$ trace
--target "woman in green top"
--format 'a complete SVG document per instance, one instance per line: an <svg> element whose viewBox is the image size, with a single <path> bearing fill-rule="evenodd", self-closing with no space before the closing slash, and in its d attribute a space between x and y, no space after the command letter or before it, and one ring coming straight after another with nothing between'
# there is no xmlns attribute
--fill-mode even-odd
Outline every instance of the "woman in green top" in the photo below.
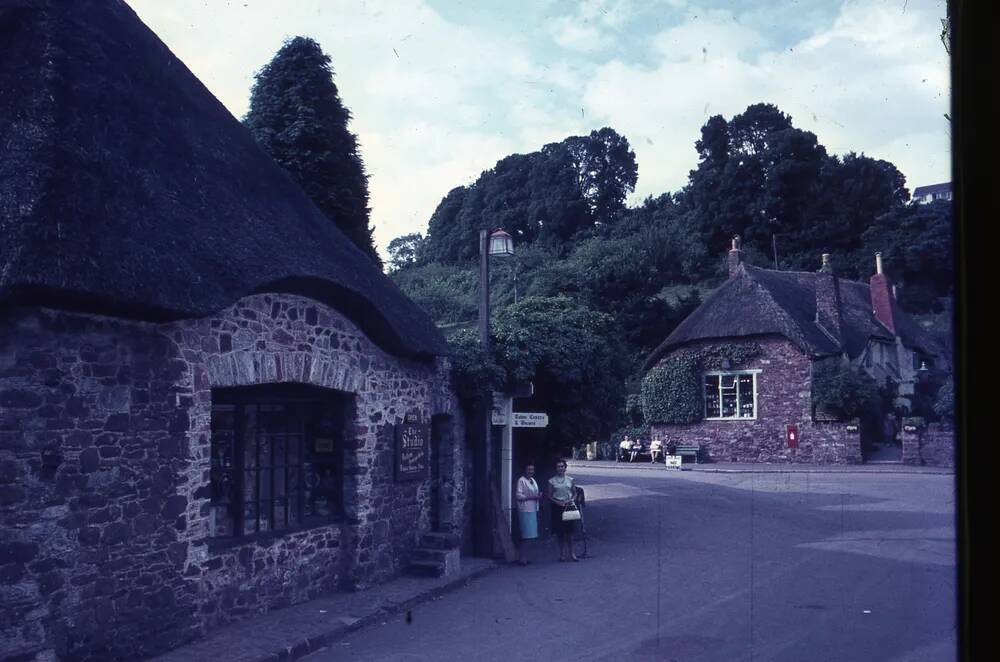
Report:
<svg viewBox="0 0 1000 662"><path fill-rule="evenodd" d="M551 528L556 533L560 547L560 556L559 561L579 561L572 549L572 537L574 521L564 521L561 516L567 508L573 509L576 490L573 478L566 476L567 464L565 460L558 460L556 464L556 471L557 475L549 479L548 484L547 496L553 505L551 509Z"/></svg>

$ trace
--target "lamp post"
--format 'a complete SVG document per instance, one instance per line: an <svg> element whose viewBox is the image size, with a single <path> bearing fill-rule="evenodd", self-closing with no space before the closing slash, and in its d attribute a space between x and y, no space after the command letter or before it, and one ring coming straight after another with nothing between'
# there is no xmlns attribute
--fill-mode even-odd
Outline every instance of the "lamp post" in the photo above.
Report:
<svg viewBox="0 0 1000 662"><path fill-rule="evenodd" d="M481 407L483 422L483 443L476 446L477 482L475 510L478 524L476 539L477 550L480 555L493 556L494 542L490 523L492 516L489 506L489 489L494 480L494 453L492 439L492 393L485 397ZM489 356L491 351L489 328L490 315L489 268L490 257L505 257L513 255L513 241L510 235L501 229L491 233L487 230L480 230L480 245L479 335L484 355Z"/></svg>

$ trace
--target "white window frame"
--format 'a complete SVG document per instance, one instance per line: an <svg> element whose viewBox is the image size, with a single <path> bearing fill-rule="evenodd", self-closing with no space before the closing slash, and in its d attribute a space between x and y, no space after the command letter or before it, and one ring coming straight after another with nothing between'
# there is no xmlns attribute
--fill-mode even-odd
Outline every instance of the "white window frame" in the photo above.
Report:
<svg viewBox="0 0 1000 662"><path fill-rule="evenodd" d="M703 401L703 416L704 420L716 421L750 421L758 419L758 374L763 370L759 369L750 369L746 370L710 371L702 372L701 387L701 393ZM737 402L736 411L739 412L740 406L738 383L738 376L748 374L753 376L753 417L732 416L726 417L709 417L707 411L707 401L705 397L705 378L711 376L719 376L720 391L719 394L720 413L722 409L721 377L724 376L732 375L737 377Z"/></svg>

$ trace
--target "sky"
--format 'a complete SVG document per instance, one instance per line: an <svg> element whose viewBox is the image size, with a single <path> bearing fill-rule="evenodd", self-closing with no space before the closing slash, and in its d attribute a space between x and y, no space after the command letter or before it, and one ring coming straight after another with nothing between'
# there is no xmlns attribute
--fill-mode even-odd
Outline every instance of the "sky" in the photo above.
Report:
<svg viewBox="0 0 1000 662"><path fill-rule="evenodd" d="M398 235L426 231L428 219L448 190L470 183L507 154L533 152L544 145L610 125L629 140L638 162L638 183L629 203L681 189L698 160L694 144L706 119L719 113L728 119L755 102L771 102L790 115L794 126L813 132L831 154L855 152L893 162L907 178L908 189L951 180L949 58L940 38L945 0L481 0L127 0L139 16L238 119L247 111L254 73L271 59L285 39L299 35L313 37L331 57L335 83L353 118L349 127L358 137L367 172L375 240L381 252Z"/></svg>

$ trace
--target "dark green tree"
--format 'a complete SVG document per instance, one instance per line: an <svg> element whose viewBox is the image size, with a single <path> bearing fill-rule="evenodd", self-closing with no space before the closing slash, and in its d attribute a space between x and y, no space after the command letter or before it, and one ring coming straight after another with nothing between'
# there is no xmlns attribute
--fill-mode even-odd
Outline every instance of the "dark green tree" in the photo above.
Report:
<svg viewBox="0 0 1000 662"><path fill-rule="evenodd" d="M903 308L914 313L939 312L942 308L941 298L951 296L954 290L954 251L951 203L944 201L937 201L927 204L914 204L895 208L877 217L871 227L862 234L862 249L856 254L854 263L860 276L866 280L874 270L872 255L876 252L882 252L886 273L892 281L900 286L898 291L899 301Z"/></svg>
<svg viewBox="0 0 1000 662"><path fill-rule="evenodd" d="M598 222L611 222L617 213L623 209L626 196L635 189L638 171L634 153L626 139L611 128L605 127L591 132L589 136L568 138L564 143L572 156L579 178L579 185L588 204L591 216Z"/></svg>
<svg viewBox="0 0 1000 662"><path fill-rule="evenodd" d="M374 246L369 219L368 180L358 147L356 136L347 129L351 114L341 101L333 76L330 59L313 39L300 36L287 40L272 60L256 74L245 124L263 150L287 171L313 201L353 243L380 265L381 261Z"/></svg>
<svg viewBox="0 0 1000 662"><path fill-rule="evenodd" d="M395 238L388 244L387 249L390 261L389 266L391 271L397 271L404 268L414 266L420 262L421 251L424 239L421 233L410 233Z"/></svg>
<svg viewBox="0 0 1000 662"><path fill-rule="evenodd" d="M474 260L478 254L478 235L480 230L502 228L513 235L519 246L538 243L560 257L569 249L568 239L601 223L609 223L624 207L624 200L635 187L637 172L635 157L626 139L608 127L585 136L574 136L558 143L551 143L532 153L510 155L482 174L473 184L452 190L441 202L429 221L425 255L429 261L457 264Z"/></svg>

